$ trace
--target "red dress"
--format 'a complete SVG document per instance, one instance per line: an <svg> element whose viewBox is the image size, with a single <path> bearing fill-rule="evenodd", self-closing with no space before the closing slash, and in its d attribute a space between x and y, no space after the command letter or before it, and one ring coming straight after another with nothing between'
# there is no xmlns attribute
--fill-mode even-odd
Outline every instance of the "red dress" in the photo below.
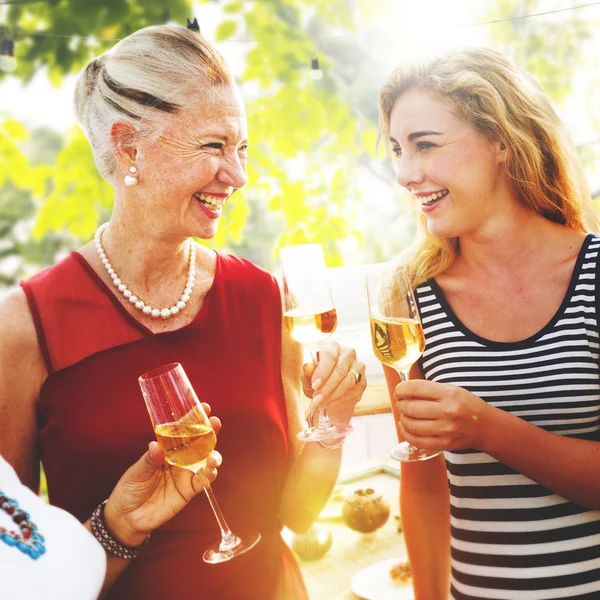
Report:
<svg viewBox="0 0 600 600"><path fill-rule="evenodd" d="M202 559L203 550L219 539L218 526L204 494L199 495L176 517L152 534L150 543L118 580L108 597L112 600L146 600L165 598L237 600L303 600L308 597L296 562L281 538L278 510L289 458L287 419L281 373L281 305L278 287L272 276L246 261L218 253L214 283L194 322L173 332L155 334L135 320L80 254L74 252L62 262L23 283L49 374L39 398L41 455L48 483L50 502L74 514L82 522L88 519L95 507L109 495L122 473L144 453L154 434L136 378L152 368L171 362L181 362L201 401L207 401L223 424L217 447L225 459L213 489L232 531L259 530L263 539L253 550L227 563L207 566Z"/></svg>

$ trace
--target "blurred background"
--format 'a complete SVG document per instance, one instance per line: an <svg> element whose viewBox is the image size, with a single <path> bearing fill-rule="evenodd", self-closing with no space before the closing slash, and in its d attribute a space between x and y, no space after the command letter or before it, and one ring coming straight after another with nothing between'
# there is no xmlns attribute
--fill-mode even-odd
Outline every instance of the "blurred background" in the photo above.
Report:
<svg viewBox="0 0 600 600"><path fill-rule="evenodd" d="M0 0L0 158L0 287L6 287L52 263L90 239L99 223L107 219L112 203L111 187L98 176L86 141L74 123L71 106L75 76L86 62L141 26L170 22L185 24L188 17L197 17L203 34L218 47L234 71L247 102L250 136L249 185L226 206L217 237L207 245L245 257L268 269L276 270L278 246L306 242L323 243L329 266L357 265L385 260L404 248L414 235L411 203L396 186L385 143L377 149L377 93L387 73L402 59L458 45L484 45L506 53L533 74L551 96L578 146L594 197L600 197L600 29L600 2L549 0L210 0L192 2L187 0Z"/></svg>

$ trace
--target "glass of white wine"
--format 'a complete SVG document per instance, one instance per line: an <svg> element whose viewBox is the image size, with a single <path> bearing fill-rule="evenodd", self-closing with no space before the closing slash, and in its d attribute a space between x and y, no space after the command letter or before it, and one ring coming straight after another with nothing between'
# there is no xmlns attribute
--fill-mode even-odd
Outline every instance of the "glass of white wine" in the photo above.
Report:
<svg viewBox="0 0 600 600"><path fill-rule="evenodd" d="M421 356L425 348L425 340L422 325L409 279L408 270L405 265L396 265L387 264L374 266L366 276L372 345L375 356L384 364L395 369L398 373L401 381L406 381L411 367ZM437 456L441 452L420 449L404 441L396 446L391 453L392 458L402 462L412 462L425 460ZM396 427L399 420L399 416L392 401L392 410Z"/></svg>
<svg viewBox="0 0 600 600"><path fill-rule="evenodd" d="M201 471L207 459L216 446L216 435L206 414L181 364L171 363L154 369L139 377L139 382L153 426L156 437L164 452L166 461L172 465L188 469L197 475L200 479L221 531L221 541L214 544L204 552L203 558L206 563L221 563L240 555L254 547L260 539L260 534L256 532L248 532L239 536L234 535L229 528L222 514L209 482Z"/></svg>
<svg viewBox="0 0 600 600"><path fill-rule="evenodd" d="M329 338L337 327L337 314L332 297L322 248L321 244L304 244L280 248L280 263L282 275L284 302L284 325L290 336L305 347L309 351L313 364L317 362L315 356L318 345ZM309 427L297 435L298 439L309 442L317 442L327 440L343 440L354 428L348 424L333 424L329 418L326 409L319 407L318 420L314 425L312 415L309 415Z"/></svg>

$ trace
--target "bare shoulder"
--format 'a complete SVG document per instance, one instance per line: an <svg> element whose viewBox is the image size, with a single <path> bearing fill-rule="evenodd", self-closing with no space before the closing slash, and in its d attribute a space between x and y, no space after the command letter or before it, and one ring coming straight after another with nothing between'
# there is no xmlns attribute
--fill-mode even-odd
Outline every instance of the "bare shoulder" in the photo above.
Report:
<svg viewBox="0 0 600 600"><path fill-rule="evenodd" d="M27 298L23 289L18 288L12 290L0 297L0 341L0 346L3 354L13 346L17 346L21 349L28 347L33 347L38 345L36 332L34 322L28 304Z"/></svg>
<svg viewBox="0 0 600 600"><path fill-rule="evenodd" d="M548 221L544 223L544 228L543 232L536 236L532 236L532 244L534 247L528 256L540 267L551 269L560 268L563 264L568 268L572 267L582 248L588 234L564 225Z"/></svg>
<svg viewBox="0 0 600 600"><path fill-rule="evenodd" d="M204 269L208 272L212 272L213 274L216 269L217 257L217 253L213 250L201 244L194 242L196 248L197 258L197 263L203 266Z"/></svg>
<svg viewBox="0 0 600 600"><path fill-rule="evenodd" d="M580 248L583 242L589 234L563 225L558 225L560 232L560 237L567 245L571 246L576 249Z"/></svg>
<svg viewBox="0 0 600 600"><path fill-rule="evenodd" d="M99 260L97 252L94 241L91 241L86 244L78 249L77 252L92 266L97 260L99 265L101 265Z"/></svg>
<svg viewBox="0 0 600 600"><path fill-rule="evenodd" d="M544 244L540 244L540 249L543 254L537 262L539 274L549 282L555 281L560 289L564 288L572 276L576 262L584 246L587 234L562 225L554 225L554 235L545 236Z"/></svg>
<svg viewBox="0 0 600 600"><path fill-rule="evenodd" d="M11 381L22 374L26 374L26 379L21 385L25 388L35 388L39 391L46 377L47 373L34 322L25 293L19 288L10 291L0 298L0 376L4 382ZM0 382L0 393L4 386Z"/></svg>
<svg viewBox="0 0 600 600"><path fill-rule="evenodd" d="M565 226L555 225L556 233L554 244L546 242L543 246L546 250L549 256L553 256L559 259L572 260L577 257L588 234Z"/></svg>
<svg viewBox="0 0 600 600"><path fill-rule="evenodd" d="M196 251L197 283L206 289L212 287L216 272L217 258L217 254L215 251L195 242Z"/></svg>
<svg viewBox="0 0 600 600"><path fill-rule="evenodd" d="M0 453L14 467L22 482L35 490L38 484L39 472L37 449L37 402L41 388L47 376L44 360L38 342L35 326L24 291L20 288L9 292L0 298Z"/></svg>

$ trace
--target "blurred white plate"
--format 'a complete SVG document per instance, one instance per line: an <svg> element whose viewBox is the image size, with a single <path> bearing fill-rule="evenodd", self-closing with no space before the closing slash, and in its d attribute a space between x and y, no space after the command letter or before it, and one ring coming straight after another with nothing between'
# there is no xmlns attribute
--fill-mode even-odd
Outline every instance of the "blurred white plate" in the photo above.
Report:
<svg viewBox="0 0 600 600"><path fill-rule="evenodd" d="M352 577L351 584L351 589L354 594L365 600L414 600L414 596L411 581L405 584L396 583L390 578L389 571L394 565L407 560L406 556L395 558L375 563L361 570Z"/></svg>

